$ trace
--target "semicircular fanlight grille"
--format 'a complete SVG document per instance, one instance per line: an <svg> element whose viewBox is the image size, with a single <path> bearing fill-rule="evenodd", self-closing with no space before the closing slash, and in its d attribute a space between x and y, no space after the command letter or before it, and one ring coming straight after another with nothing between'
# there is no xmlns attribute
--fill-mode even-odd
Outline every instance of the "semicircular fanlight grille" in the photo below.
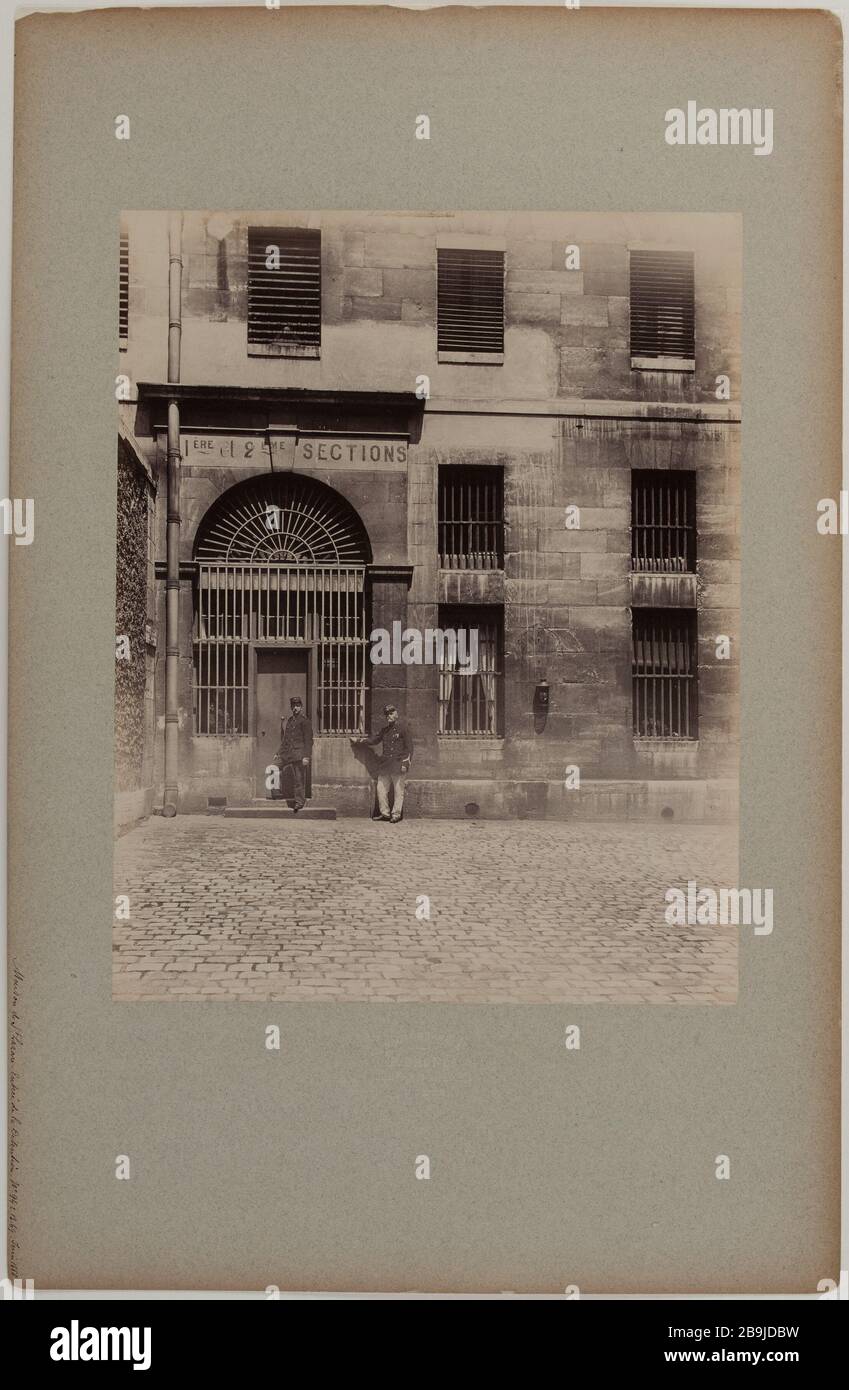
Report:
<svg viewBox="0 0 849 1390"><path fill-rule="evenodd" d="M337 492L319 481L294 474L269 474L237 484L215 502L200 525L195 545L196 560L263 563L330 564L366 564L371 558L366 532L356 512Z"/></svg>

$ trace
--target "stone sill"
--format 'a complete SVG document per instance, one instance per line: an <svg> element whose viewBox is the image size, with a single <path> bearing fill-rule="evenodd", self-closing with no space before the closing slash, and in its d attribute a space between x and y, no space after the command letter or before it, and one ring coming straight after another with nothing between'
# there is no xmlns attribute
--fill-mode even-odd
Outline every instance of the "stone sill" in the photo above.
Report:
<svg viewBox="0 0 849 1390"><path fill-rule="evenodd" d="M692 609L698 606L698 576L692 571L634 571L629 574L630 597L631 607L666 607Z"/></svg>
<svg viewBox="0 0 849 1390"><path fill-rule="evenodd" d="M507 740L502 736L495 736L486 734L470 735L437 734L437 742L440 747L459 745L472 745L479 746L483 744L489 747L496 748L503 747Z"/></svg>
<svg viewBox="0 0 849 1390"><path fill-rule="evenodd" d="M505 589L505 571L501 569L478 570L444 569L440 568L437 572L437 590L439 603L446 605L468 603L474 605L500 605L504 603Z"/></svg>
<svg viewBox="0 0 849 1390"><path fill-rule="evenodd" d="M494 365L503 365L505 358L503 352L437 352L437 359L439 364Z"/></svg>
<svg viewBox="0 0 849 1390"><path fill-rule="evenodd" d="M320 359L320 347L292 343L288 344L262 344L254 343L248 345L247 353L248 357L269 357L311 359L316 360Z"/></svg>
<svg viewBox="0 0 849 1390"><path fill-rule="evenodd" d="M631 356L631 370L667 371L672 372L695 372L695 359L671 356L663 357Z"/></svg>
<svg viewBox="0 0 849 1390"><path fill-rule="evenodd" d="M240 740L246 743L252 743L255 736L245 733L201 733L193 730L190 737L194 740L201 739L201 740L214 739L236 741Z"/></svg>
<svg viewBox="0 0 849 1390"><path fill-rule="evenodd" d="M678 747L690 750L699 746L699 737L676 737L668 736L664 737L652 736L639 737L634 735L633 742L635 750L643 750L656 748L667 750Z"/></svg>

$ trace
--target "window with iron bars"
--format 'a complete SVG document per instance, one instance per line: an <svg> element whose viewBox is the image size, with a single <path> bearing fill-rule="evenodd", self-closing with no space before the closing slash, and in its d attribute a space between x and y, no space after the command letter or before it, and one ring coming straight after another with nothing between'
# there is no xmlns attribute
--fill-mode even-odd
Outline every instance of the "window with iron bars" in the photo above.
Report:
<svg viewBox="0 0 849 1390"><path fill-rule="evenodd" d="M631 567L633 571L656 573L696 572L696 497L695 474L691 472L659 470L633 470L632 475L631 535Z"/></svg>
<svg viewBox="0 0 849 1390"><path fill-rule="evenodd" d="M315 711L318 734L364 732L368 665L366 602L363 566L227 563L199 563L196 596L194 655L194 730L201 736L249 735L253 642L305 643L317 648L317 688Z"/></svg>
<svg viewBox="0 0 849 1390"><path fill-rule="evenodd" d="M491 606L477 608L441 605L438 611L439 628L444 634L466 632L465 645L459 646L450 640L444 640L440 674L438 731L440 735L464 737L500 737L503 725L503 612ZM476 661L468 662L469 652L476 652ZM467 659L460 665L458 654ZM470 636L476 633L476 638L470 644Z"/></svg>
<svg viewBox="0 0 849 1390"><path fill-rule="evenodd" d="M438 543L440 568L486 570L503 568L504 559L503 468L490 466L466 467L453 466L439 466L438 483Z"/></svg>
<svg viewBox="0 0 849 1390"><path fill-rule="evenodd" d="M688 609L632 609L632 667L633 725L635 737L694 739L698 736L697 700L697 627L696 612Z"/></svg>

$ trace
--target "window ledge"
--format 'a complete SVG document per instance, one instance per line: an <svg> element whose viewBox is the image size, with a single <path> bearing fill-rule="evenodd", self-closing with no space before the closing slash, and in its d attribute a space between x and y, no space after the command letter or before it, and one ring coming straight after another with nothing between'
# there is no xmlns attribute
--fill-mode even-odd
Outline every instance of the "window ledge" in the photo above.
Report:
<svg viewBox="0 0 849 1390"><path fill-rule="evenodd" d="M438 743L453 744L469 743L478 744L485 741L488 745L503 745L506 741L504 736L485 734L472 735L466 734L455 734L437 733Z"/></svg>
<svg viewBox="0 0 849 1390"><path fill-rule="evenodd" d="M672 372L695 372L695 359L691 358L668 356L652 357L631 355L631 370L667 371Z"/></svg>
<svg viewBox="0 0 849 1390"><path fill-rule="evenodd" d="M293 343L249 343L246 355L250 357L276 357L285 358L320 359L320 347Z"/></svg>
<svg viewBox="0 0 849 1390"><path fill-rule="evenodd" d="M631 604L635 607L664 607L683 609L696 608L698 603L698 575L691 571L651 571L631 570L629 580Z"/></svg>
<svg viewBox="0 0 849 1390"><path fill-rule="evenodd" d="M504 352L472 352L438 351L436 356L439 364L500 365L504 364Z"/></svg>
<svg viewBox="0 0 849 1390"><path fill-rule="evenodd" d="M645 736L633 735L633 743L635 748L644 748L651 745L667 748L679 746L684 746L691 748L699 744L699 736Z"/></svg>

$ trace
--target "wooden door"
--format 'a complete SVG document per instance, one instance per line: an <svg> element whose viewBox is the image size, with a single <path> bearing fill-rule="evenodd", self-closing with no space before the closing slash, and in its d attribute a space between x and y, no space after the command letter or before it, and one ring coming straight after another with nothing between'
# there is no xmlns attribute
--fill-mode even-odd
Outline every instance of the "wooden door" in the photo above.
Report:
<svg viewBox="0 0 849 1390"><path fill-rule="evenodd" d="M282 724L291 714L290 699L300 695L306 716L312 720L309 685L309 651L280 648L258 648L256 655L256 685L255 700L256 722L255 759L255 793L257 797L271 798L272 794L266 787L267 770L273 763L282 738ZM307 796L311 795L310 776L311 769L307 769Z"/></svg>

